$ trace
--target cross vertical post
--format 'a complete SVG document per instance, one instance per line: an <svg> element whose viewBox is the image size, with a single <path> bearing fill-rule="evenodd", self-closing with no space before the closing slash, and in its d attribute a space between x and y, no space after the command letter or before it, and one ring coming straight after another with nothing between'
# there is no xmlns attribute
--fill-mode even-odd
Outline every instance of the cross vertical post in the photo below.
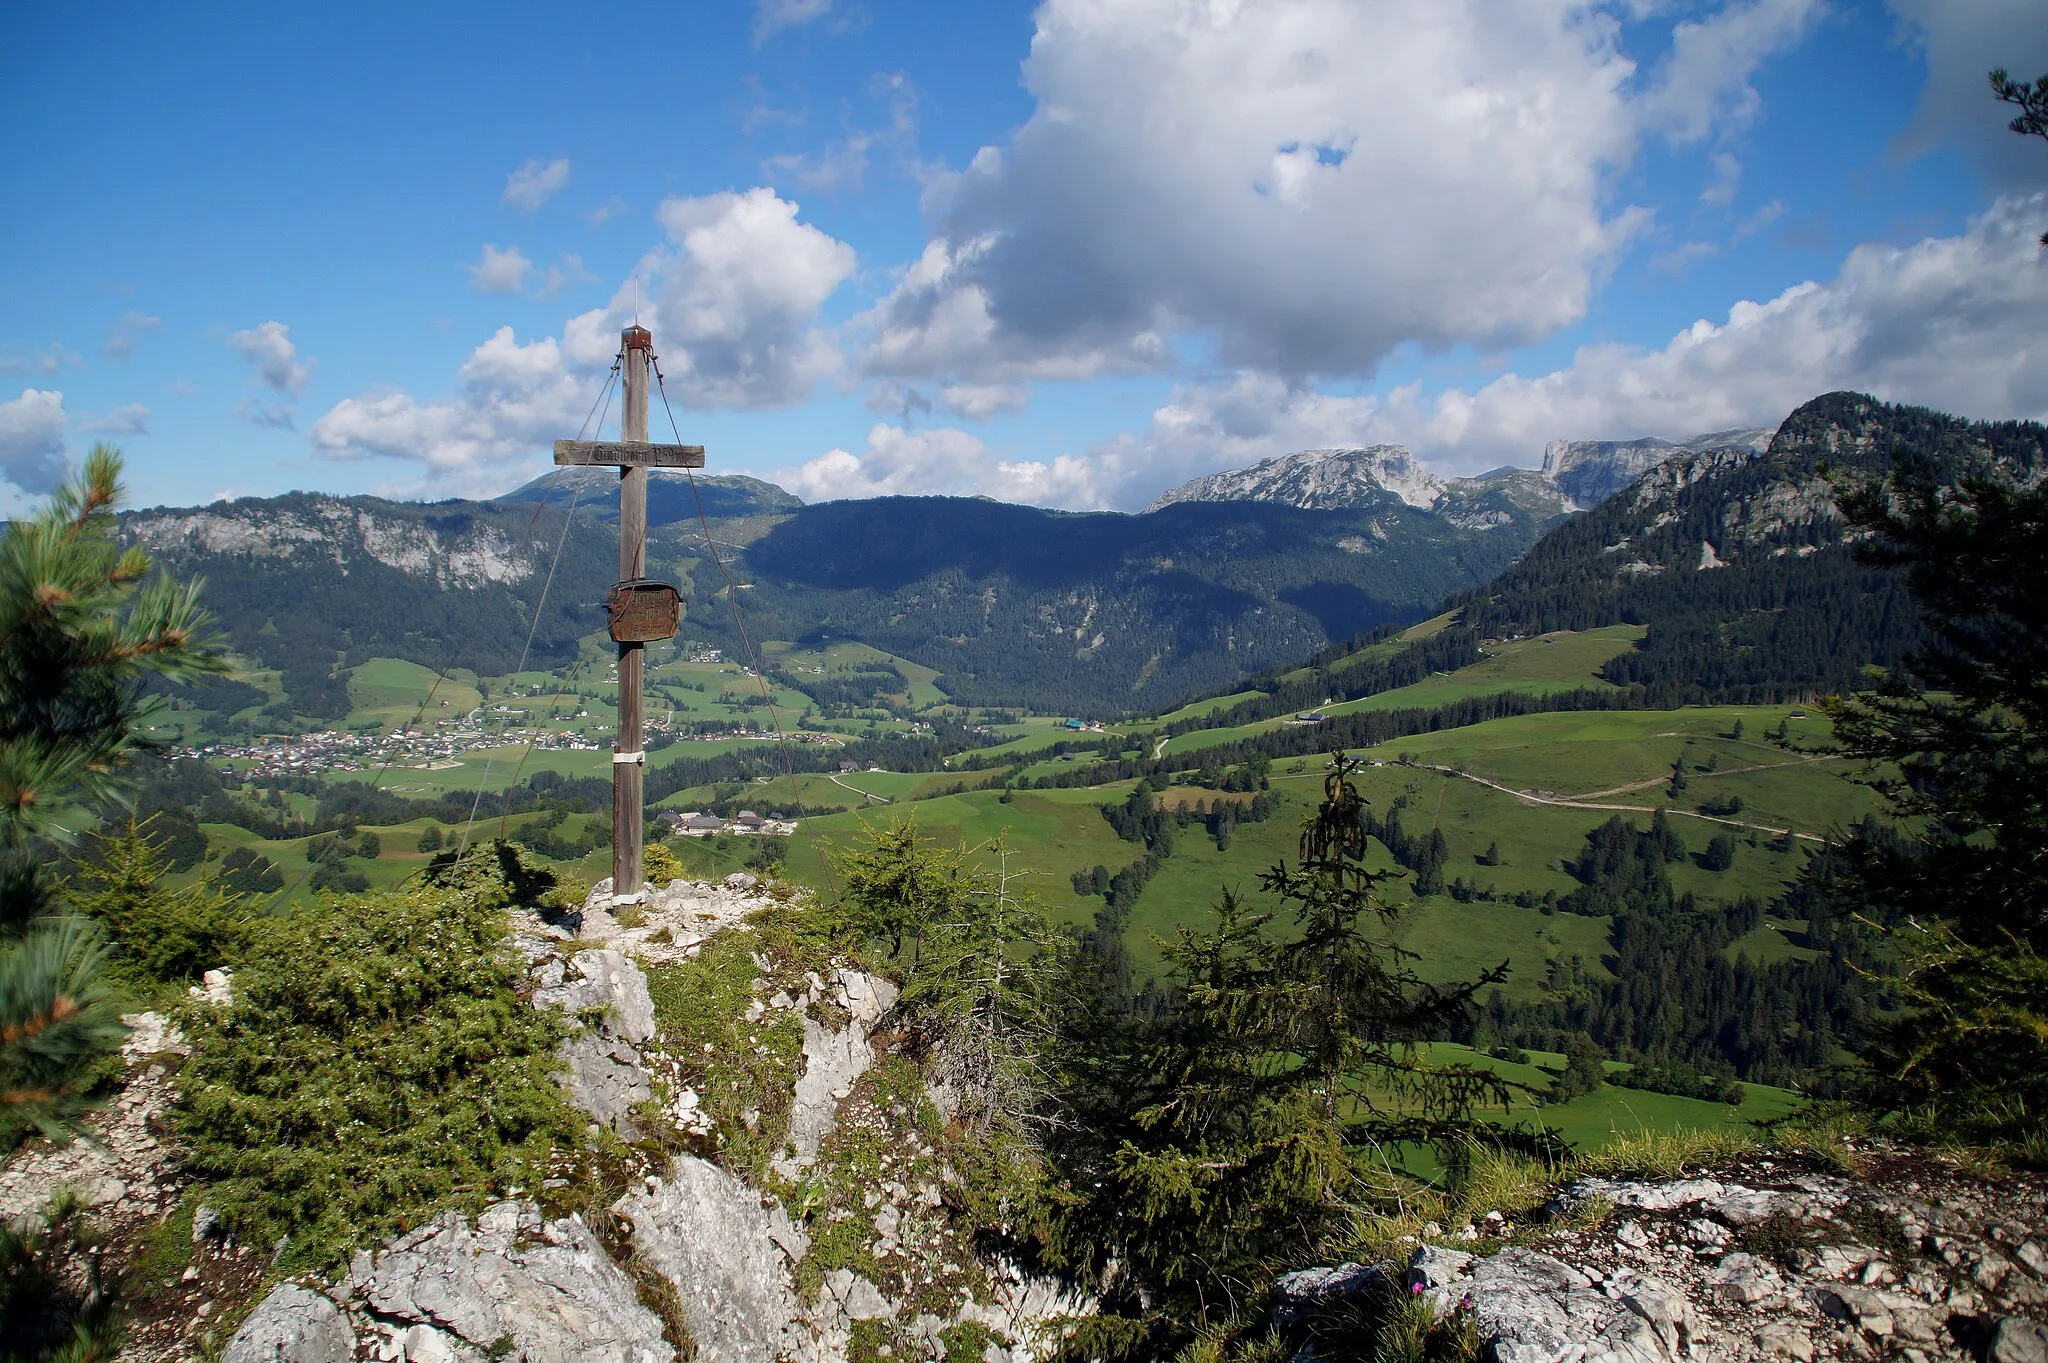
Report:
<svg viewBox="0 0 2048 1363"><path fill-rule="evenodd" d="M671 585L646 581L647 492L650 467L701 468L705 463L703 446L648 443L649 376L653 363L651 332L635 324L623 330L621 352L623 400L620 441L556 440L553 461L561 466L612 466L620 469L619 581L607 598L611 636L617 646L618 722L613 754L613 902L635 902L641 897L644 829L644 781L643 692L645 642L674 637L680 612L679 596Z"/></svg>
<svg viewBox="0 0 2048 1363"><path fill-rule="evenodd" d="M614 899L632 901L642 890L644 823L643 785L644 763L642 707L644 642L617 642L617 730L613 752ZM645 578L648 470L645 465L620 467L619 580L627 582ZM651 332L635 324L623 330L622 442L646 444L648 440L648 382L652 348Z"/></svg>

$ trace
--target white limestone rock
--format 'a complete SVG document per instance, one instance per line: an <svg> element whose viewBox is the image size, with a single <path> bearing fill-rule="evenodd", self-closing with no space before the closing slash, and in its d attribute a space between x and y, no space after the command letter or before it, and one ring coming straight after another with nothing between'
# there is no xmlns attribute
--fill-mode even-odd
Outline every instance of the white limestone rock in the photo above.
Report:
<svg viewBox="0 0 2048 1363"><path fill-rule="evenodd" d="M579 952L568 961L568 971L576 977L535 994L536 1004L558 1008L574 1016L602 1009L604 1030L635 1045L647 1042L655 1035L653 1006L645 974L630 959L616 951L599 949Z"/></svg>
<svg viewBox="0 0 2048 1363"><path fill-rule="evenodd" d="M222 1353L222 1363L352 1363L358 1339L348 1317L332 1299L292 1282L275 1287L242 1323Z"/></svg>
<svg viewBox="0 0 2048 1363"><path fill-rule="evenodd" d="M393 1240L379 1255L357 1254L350 1273L351 1292L382 1319L431 1326L480 1351L509 1339L526 1363L674 1363L676 1353L663 1337L660 1320L639 1302L628 1276L605 1254L592 1232L575 1216L546 1220L532 1202L506 1202L490 1208L472 1224L448 1212L416 1231Z"/></svg>
<svg viewBox="0 0 2048 1363"><path fill-rule="evenodd" d="M808 1239L779 1206L763 1207L761 1194L711 1163L688 1155L673 1159L668 1178L616 1202L612 1210L628 1220L635 1253L676 1290L702 1363L773 1363L782 1355L800 1353L809 1337L800 1324L800 1306L790 1283L789 1267L808 1250Z"/></svg>

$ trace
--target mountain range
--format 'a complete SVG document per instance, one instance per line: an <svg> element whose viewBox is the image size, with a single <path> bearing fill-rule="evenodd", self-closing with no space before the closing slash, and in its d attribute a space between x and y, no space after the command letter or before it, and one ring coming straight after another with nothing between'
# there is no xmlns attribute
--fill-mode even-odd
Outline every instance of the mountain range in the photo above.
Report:
<svg viewBox="0 0 2048 1363"><path fill-rule="evenodd" d="M1586 513L1559 524L1506 572L1480 589L1453 598L1463 622L1489 637L1503 637L1631 623L1649 627L1641 643L1606 666L1608 680L1648 687L1651 703L1766 703L1853 688L1869 667L1899 667L1921 640L1918 613L1900 579L1857 561L1832 495L1839 479L1883 476L1903 451L1930 458L1948 479L1973 462L1991 462L2027 479L2048 465L2048 428L2029 422L1973 422L1847 392L1814 398L1787 417L1760 456L1736 445L1667 453L1639 479Z"/></svg>
<svg viewBox="0 0 2048 1363"><path fill-rule="evenodd" d="M1399 446L1304 452L1183 485L1140 514L1062 512L972 498L886 498L807 505L774 484L741 476L656 477L650 492L650 573L677 581L685 594L684 637L737 648L726 574L738 581L743 615L754 639L859 639L936 669L955 701L1102 715L1161 708L1386 624L1413 621L1455 599L1494 633L1638 618L1706 559L1734 565L1721 591L1755 580L1747 538L1692 530L1694 486L1708 474L1740 474L1775 506L1816 506L1814 491L1760 451L1767 433L1741 429L1680 441L1552 442L1542 468L1438 479ZM318 719L346 712L346 669L379 655L497 675L518 665L559 666L600 622L599 604L615 570L616 475L579 468L549 475L492 501L424 504L302 493L124 515L123 533L176 573L202 575L228 640L246 659L281 672L296 712ZM1847 574L1830 593L1857 581L1843 551L1806 568ZM1588 536L1600 539L1597 571L1579 563ZM1691 564L1667 561L1682 528Z"/></svg>
<svg viewBox="0 0 2048 1363"><path fill-rule="evenodd" d="M1770 429L1746 428L1713 432L1676 442L1649 437L1626 441L1552 441L1546 446L1542 466L1534 470L1506 467L1471 477L1444 478L1425 469L1408 448L1400 445L1315 449L1264 460L1251 467L1203 476L1160 494L1147 510L1193 501L1263 501L1310 509L1369 506L1393 496L1412 508L1435 512L1469 528L1483 528L1501 498L1535 515L1554 516L1593 508L1667 460L1708 453L1761 454L1774 434Z"/></svg>

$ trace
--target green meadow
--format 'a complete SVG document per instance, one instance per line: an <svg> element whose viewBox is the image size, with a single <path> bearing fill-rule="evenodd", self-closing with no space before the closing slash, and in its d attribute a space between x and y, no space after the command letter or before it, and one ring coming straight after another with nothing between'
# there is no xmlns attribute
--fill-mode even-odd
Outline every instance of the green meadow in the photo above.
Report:
<svg viewBox="0 0 2048 1363"><path fill-rule="evenodd" d="M1733 866L1712 872L1697 854L1669 869L1675 887L1710 901L1773 897L1799 872L1819 839L1869 813L1874 801L1827 752L1826 720L1785 705L1531 714L1395 740L1367 752L1357 783L1378 816L1397 811L1408 834L1440 830L1451 854L1445 881L1461 880L1492 898L1419 897L1383 846L1372 844L1389 913L1378 929L1430 981L1463 979L1505 962L1510 998L1536 998L1553 963L1574 960L1597 977L1607 970L1609 920L1515 905L1514 896L1565 895L1578 884L1567 868L1592 828L1617 815L1640 826L1662 809L1695 855L1720 833L1735 838ZM667 795L660 807L691 810L716 802L800 805L813 810L787 844L783 874L830 893L829 846L859 838L862 826L910 816L929 838L991 851L1000 840L1029 890L1060 923L1088 925L1104 900L1074 891L1072 876L1099 865L1115 873L1143 852L1115 835L1101 810L1128 797L1131 781L1090 788L1028 789L1029 782L1093 761L1093 753L1049 757L1058 742L1118 737L1126 754L1155 754L1165 724L1208 719L1259 693L1238 691L1095 733L1076 733L1060 715L995 715L996 744L974 751L990 765L977 770L810 772L696 786ZM519 829L521 818L501 819L499 792L539 771L603 778L615 719L608 653L592 644L576 671L476 679L379 658L351 672L351 725L385 727L464 714L480 706L498 722L581 734L597 752L530 750L521 742L465 753L453 764L332 775L331 780L376 780L395 794L479 800L478 836ZM1283 911L1260 890L1261 873L1295 854L1302 821L1318 798L1327 758L1282 759L1268 773L1279 807L1266 822L1238 824L1222 850L1199 823L1185 828L1132 907L1128 947L1141 974L1163 968L1162 946L1184 929L1206 928L1226 887L1266 911ZM1474 665L1326 711L1438 707L1469 695L1604 686L1597 669L1642 636L1633 626L1497 643ZM1518 1105L1509 1116L1548 1128L1586 1148L1643 1128L1728 1125L1782 1114L1799 1096L1753 1085L1741 1108L1608 1086L1561 1106ZM769 642L762 657L785 678L851 676L859 665L890 664L907 679L892 708L826 721L802 689L772 688L778 718L857 736L909 731L919 712L958 714L937 685L939 674L860 643L807 647ZM650 654L649 713L676 722L765 720L760 682L733 661L702 663L659 650ZM419 821L378 829L383 855L348 862L378 887L398 883L424 866ZM265 842L235 826L207 824L212 857L245 845L271 858L302 900L308 840ZM671 843L690 873L718 877L758 861L758 841L720 836ZM1727 951L1764 962L1806 955L1802 923L1767 919ZM1167 753L1192 752L1278 727L1286 718L1182 734L1163 744ZM657 752L652 764L762 747L758 739L681 741ZM1447 624L1442 616L1331 665L1335 672L1382 658ZM1482 1058L1478 1061L1539 1089L1549 1081L1539 1066ZM599 847L565 868L589 881L609 873L609 849ZM1169 804L1219 799L1221 791L1173 786L1160 797ZM314 801L292 792L286 806L310 815ZM587 817L576 815L558 833L573 839ZM1674 765L1684 772L1683 790L1671 790Z"/></svg>
<svg viewBox="0 0 2048 1363"><path fill-rule="evenodd" d="M1616 626L1584 632L1555 634L1493 645L1479 662L1417 683L1367 697L1318 707L1324 715L1439 707L1474 697L1512 691L1538 694L1612 685L1596 675L1597 669L1640 639L1644 631L1636 626ZM1176 736L1165 745L1165 754L1178 754L1231 743L1296 722L1292 717L1278 717L1242 725L1193 731ZM1368 648L1342 662L1348 666L1398 650L1408 636Z"/></svg>
<svg viewBox="0 0 2048 1363"><path fill-rule="evenodd" d="M1583 1150L1595 1150L1620 1137L1654 1130L1738 1128L1788 1115L1805 1101L1793 1090L1746 1083L1743 1103L1736 1105L1632 1089L1609 1083L1568 1102L1549 1106L1536 1100L1563 1067L1564 1057L1553 1052L1525 1051L1531 1063L1507 1062L1453 1043L1435 1043L1423 1048L1430 1059L1439 1063L1463 1063L1490 1070L1536 1093L1522 1096L1507 1110L1495 1108L1489 1115L1554 1133ZM1606 1068L1610 1075L1626 1072L1628 1066L1609 1061Z"/></svg>

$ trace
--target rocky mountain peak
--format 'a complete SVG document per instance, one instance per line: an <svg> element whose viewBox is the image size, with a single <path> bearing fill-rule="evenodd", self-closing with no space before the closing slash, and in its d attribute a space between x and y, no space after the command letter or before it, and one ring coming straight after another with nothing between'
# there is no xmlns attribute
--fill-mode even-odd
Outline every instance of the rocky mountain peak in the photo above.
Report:
<svg viewBox="0 0 2048 1363"><path fill-rule="evenodd" d="M1552 440L1545 447L1541 472L1579 509L1589 509L1635 483L1642 475L1679 457L1728 451L1748 458L1765 452L1774 433L1774 428L1731 428L1672 442L1651 436L1625 441Z"/></svg>
<svg viewBox="0 0 2048 1363"><path fill-rule="evenodd" d="M1313 510L1367 506L1389 494L1418 509L1432 509L1444 494L1446 481L1425 469L1406 446L1384 444L1365 447L1312 449L1264 460L1248 469L1227 471L1197 479L1161 494L1146 510L1151 511L1183 501L1267 501Z"/></svg>
<svg viewBox="0 0 2048 1363"><path fill-rule="evenodd" d="M1161 494L1146 510L1192 501L1265 501L1318 510L1376 505L1391 496L1414 508L1469 520L1474 502L1497 492L1525 510L1548 516L1591 509L1668 461L1690 455L1723 452L1750 459L1766 451L1774 431L1768 428L1738 428L1707 433L1674 442L1650 436L1626 441L1553 440L1546 445L1540 469L1498 468L1474 477L1445 478L1430 471L1406 447L1397 445L1314 449L1263 460L1248 469L1226 471L1198 478Z"/></svg>

